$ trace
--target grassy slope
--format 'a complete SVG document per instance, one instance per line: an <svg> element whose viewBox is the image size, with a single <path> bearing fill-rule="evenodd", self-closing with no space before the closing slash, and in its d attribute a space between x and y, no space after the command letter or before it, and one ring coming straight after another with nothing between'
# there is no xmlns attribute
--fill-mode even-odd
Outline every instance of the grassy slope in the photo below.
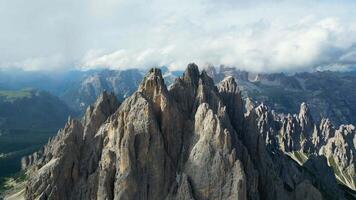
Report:
<svg viewBox="0 0 356 200"><path fill-rule="evenodd" d="M0 99L4 99L3 100L8 102L12 102L19 99L26 98L30 98L32 95L32 90L30 89L22 89L24 90L12 91L8 90L4 90L0 91Z"/></svg>
<svg viewBox="0 0 356 200"><path fill-rule="evenodd" d="M26 180L26 174L22 171L15 174L11 177L3 178L3 179L0 185L0 198L8 193L14 194L19 192L24 188L24 184Z"/></svg>
<svg viewBox="0 0 356 200"><path fill-rule="evenodd" d="M327 158L328 165L333 169L337 182L340 184L340 188L344 190L345 191L348 198L346 199L351 199L356 198L356 192L353 190L355 189L353 186L355 181L354 178L353 178L342 172L341 171L336 163L332 157L328 157L330 158ZM299 151L295 151L293 152L286 153L286 154L295 161L301 166L308 160L308 155L305 153Z"/></svg>

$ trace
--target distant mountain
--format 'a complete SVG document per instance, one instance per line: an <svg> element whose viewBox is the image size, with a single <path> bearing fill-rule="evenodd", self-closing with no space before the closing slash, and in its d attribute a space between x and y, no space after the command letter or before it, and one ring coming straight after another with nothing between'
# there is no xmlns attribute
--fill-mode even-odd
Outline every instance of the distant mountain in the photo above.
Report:
<svg viewBox="0 0 356 200"><path fill-rule="evenodd" d="M18 70L14 69L12 70L0 70L0 90L20 90L24 88L31 88L49 92L54 95L59 96L69 87L74 84L78 83L79 80L86 74L94 73L96 71L81 71L77 70L52 72L53 71L24 71L20 69Z"/></svg>
<svg viewBox="0 0 356 200"><path fill-rule="evenodd" d="M134 92L143 77L141 72L137 68L132 70L104 70L93 72L89 74L85 74L74 84L68 87L60 96L71 108L82 111L88 106L94 102L100 94L104 91L113 92L118 98L121 101Z"/></svg>
<svg viewBox="0 0 356 200"><path fill-rule="evenodd" d="M18 171L21 169L20 161L22 156L33 152L41 147L51 136L55 135L59 128L63 126L67 120L69 115L77 115L66 104L57 97L50 94L51 93L35 90L26 89L22 90L0 90L0 183L2 177Z"/></svg>
<svg viewBox="0 0 356 200"><path fill-rule="evenodd" d="M9 70L4 70L0 71L0 90L19 90L23 88L33 88L49 92L54 95L58 96L62 100L72 109L82 113L86 107L94 102L103 91L114 92L118 99L121 101L134 92L138 86L139 82L142 80L145 70L139 69L113 70L105 69L99 69L95 70L83 71L78 70L59 72L35 71ZM184 71L170 71L167 67L163 66L161 68L168 85L174 82L175 78L181 75Z"/></svg>
<svg viewBox="0 0 356 200"><path fill-rule="evenodd" d="M288 75L283 73L265 74L261 74L238 70L233 67L222 66L219 68L209 67L205 70L217 83L228 76L233 76L237 81L244 98L248 97L257 102L263 102L276 111L284 113L296 113L299 109L299 105L303 102L310 104L314 120L319 121L325 117L329 118L336 125L352 123L356 123L356 83L356 72L337 72L331 71L296 73L298 74ZM57 96L67 104L70 108L82 113L87 106L93 103L100 93L104 91L114 92L117 97L120 101L134 92L143 77L144 69L113 70L103 69L98 70L80 71L72 71L53 73L48 72L4 71L0 71L0 89L7 90L16 90L24 88L34 88L47 91ZM171 71L166 66L160 67L167 86L171 85L177 77L182 75L183 71Z"/></svg>
<svg viewBox="0 0 356 200"><path fill-rule="evenodd" d="M327 71L298 73L291 75L287 75L283 73L267 74L259 74L238 70L235 68L222 66L218 69L211 67L206 68L209 75L216 81L221 81L224 77L233 76L236 80L242 93L245 98L249 97L258 102L262 102L278 112L289 113L297 113L302 102L305 102L310 105L311 112L315 120L320 122L322 118L328 118L336 125L353 123L351 124L356 124L356 73Z"/></svg>

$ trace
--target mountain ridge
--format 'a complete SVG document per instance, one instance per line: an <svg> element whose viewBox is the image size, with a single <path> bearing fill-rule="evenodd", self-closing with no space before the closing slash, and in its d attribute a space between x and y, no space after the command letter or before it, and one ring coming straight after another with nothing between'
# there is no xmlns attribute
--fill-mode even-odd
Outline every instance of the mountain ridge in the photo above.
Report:
<svg viewBox="0 0 356 200"><path fill-rule="evenodd" d="M339 125L343 124L356 123L356 118L353 114L356 110L355 106L356 92L354 87L352 86L356 84L356 77L354 72L340 72L328 71L302 72L293 74L277 73L267 74L269 73L255 73L238 70L233 67L222 66L218 67L210 66L205 69L215 82L220 82L225 76L233 76L237 81L244 98L250 98L260 103L262 102L278 112L283 113L295 113L299 111L299 106L303 101L309 104L314 119L319 122L324 118L329 118L334 124Z"/></svg>
<svg viewBox="0 0 356 200"><path fill-rule="evenodd" d="M30 199L202 199L320 199L326 198L341 199L345 193L337 186L336 179L326 159L316 154L311 155L302 166L291 160L286 149L291 148L308 152L315 147L313 137L296 141L300 144L295 147L289 144L285 138L278 140L281 135L294 135L291 128L279 129L279 123L294 125L299 124L301 130L296 133L309 137L314 127L306 104L302 104L300 115L287 118L276 115L263 105L251 109L244 115L241 94L233 77L226 78L217 87L205 71L199 72L198 66L190 63L182 77L178 78L168 90L161 73L160 69L151 69L146 76L135 93L129 97L117 108L113 95L103 94L94 106L88 109L82 121L71 119L58 135L46 145L40 157L29 164L28 173L31 175L26 185L25 198ZM329 127L324 133L332 132ZM352 146L351 153L356 148ZM109 111L103 112L104 107Z"/></svg>

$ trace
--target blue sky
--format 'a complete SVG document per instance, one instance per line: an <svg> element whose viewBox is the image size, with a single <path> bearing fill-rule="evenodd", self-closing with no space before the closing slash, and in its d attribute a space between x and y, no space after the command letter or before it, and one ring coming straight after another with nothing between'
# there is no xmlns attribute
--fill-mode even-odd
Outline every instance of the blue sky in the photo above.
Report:
<svg viewBox="0 0 356 200"><path fill-rule="evenodd" d="M285 71L303 71L317 68L343 70L355 65L356 61L356 5L355 1L307 0L254 0L250 1L234 0L215 1L211 0L182 0L178 1L162 0L36 0L0 0L0 67L5 68L19 67L28 70L53 70L78 68L83 69L105 67L119 69L135 67L151 67L157 65L167 65L174 69L182 69L190 62L195 62L201 65L212 64L216 65L225 64L252 71L266 72Z"/></svg>

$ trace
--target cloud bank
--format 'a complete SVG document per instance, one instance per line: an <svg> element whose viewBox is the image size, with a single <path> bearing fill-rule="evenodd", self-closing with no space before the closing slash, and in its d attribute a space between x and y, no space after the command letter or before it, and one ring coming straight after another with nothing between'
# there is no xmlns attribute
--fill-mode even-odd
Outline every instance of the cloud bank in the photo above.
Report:
<svg viewBox="0 0 356 200"><path fill-rule="evenodd" d="M200 65L211 64L218 65L222 64L252 71L264 72L287 71L302 71L316 69L325 69L341 70L356 66L356 16L354 12L356 5L353 1L319 0L312 1L254 0L248 2L240 0L224 0L220 1L206 0L189 1L143 0L94 0L84 1L54 0L50 1L42 0L31 1L21 0L15 0L8 2L0 1L0 22L2 29L0 36L0 67L19 67L30 70L84 69L107 67L117 69L159 66L166 65L173 69L183 69L189 62L195 62Z"/></svg>

